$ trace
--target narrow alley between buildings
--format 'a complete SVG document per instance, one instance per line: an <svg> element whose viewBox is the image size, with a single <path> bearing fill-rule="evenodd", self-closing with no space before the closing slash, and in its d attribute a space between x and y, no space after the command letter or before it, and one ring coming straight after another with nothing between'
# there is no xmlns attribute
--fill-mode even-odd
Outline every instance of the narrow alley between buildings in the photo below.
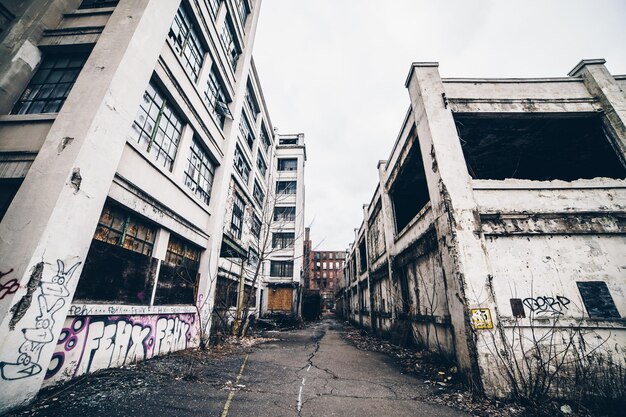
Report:
<svg viewBox="0 0 626 417"><path fill-rule="evenodd" d="M203 361L199 358L190 363L188 354L177 353L165 358L158 358L120 369L108 369L80 378L65 386L42 392L37 400L26 409L19 410L11 416L64 416L69 415L102 416L238 416L461 416L465 413L442 405L428 403L427 399L435 389L414 376L408 375L386 355L357 349L343 337L344 325L333 319L326 319L295 331L265 332L267 342L239 352Z"/></svg>

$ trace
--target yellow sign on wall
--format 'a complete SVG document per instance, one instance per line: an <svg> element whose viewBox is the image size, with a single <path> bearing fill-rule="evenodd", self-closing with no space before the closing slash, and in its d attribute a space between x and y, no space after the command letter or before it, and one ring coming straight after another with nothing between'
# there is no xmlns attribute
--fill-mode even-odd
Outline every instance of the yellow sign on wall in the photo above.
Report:
<svg viewBox="0 0 626 417"><path fill-rule="evenodd" d="M471 309L471 317L472 323L475 329L493 329L493 324L491 314L489 308L479 308L477 309Z"/></svg>

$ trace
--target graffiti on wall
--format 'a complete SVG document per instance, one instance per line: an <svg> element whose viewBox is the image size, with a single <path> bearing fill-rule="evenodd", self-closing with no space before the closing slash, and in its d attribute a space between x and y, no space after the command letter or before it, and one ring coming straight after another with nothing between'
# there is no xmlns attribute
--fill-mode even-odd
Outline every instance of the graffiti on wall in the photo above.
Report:
<svg viewBox="0 0 626 417"><path fill-rule="evenodd" d="M15 380L30 377L41 373L42 369L40 362L41 353L45 345L54 341L53 329L56 322L56 313L65 305L66 299L70 295L67 285L75 271L82 262L78 262L66 270L63 260L57 260L57 272L52 276L42 275L38 285L39 293L36 298L39 312L35 318L34 327L22 329L24 341L18 349L16 362L8 362L0 361L0 376L6 380ZM19 316L18 321L24 315L26 310L19 312L21 300L14 308L14 318Z"/></svg>
<svg viewBox="0 0 626 417"><path fill-rule="evenodd" d="M557 295L556 297L546 296L542 296L525 298L523 301L524 306L528 308L533 313L536 315L555 316L563 315L571 301L566 297Z"/></svg>
<svg viewBox="0 0 626 417"><path fill-rule="evenodd" d="M56 348L46 374L46 379L55 382L105 368L121 366L147 359L157 355L169 353L192 346L193 338L197 336L195 315L186 313L173 315L111 316L88 316L68 317L59 337Z"/></svg>
<svg viewBox="0 0 626 417"><path fill-rule="evenodd" d="M4 283L0 284L0 300L4 299L5 296L15 293L19 288L19 284L16 278L13 278L8 281ZM5 272L0 271L0 279L12 273L15 270L12 268Z"/></svg>

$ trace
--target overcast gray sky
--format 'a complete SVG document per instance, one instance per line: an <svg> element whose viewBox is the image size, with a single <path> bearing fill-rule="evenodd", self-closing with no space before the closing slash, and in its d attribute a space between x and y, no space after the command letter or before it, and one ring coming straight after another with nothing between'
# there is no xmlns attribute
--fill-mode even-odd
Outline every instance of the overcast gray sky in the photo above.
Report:
<svg viewBox="0 0 626 417"><path fill-rule="evenodd" d="M612 74L626 74L626 0L518 0L263 0L254 54L265 97L273 124L283 133L305 132L308 159L306 167L306 223L313 222L311 232L314 246L322 241L319 250L343 250L354 239L354 230L362 220L362 204L370 202L377 180L376 161L388 158L409 104L409 96L403 85L412 61L438 61L442 77L537 77L564 76L583 58L605 58Z"/></svg>

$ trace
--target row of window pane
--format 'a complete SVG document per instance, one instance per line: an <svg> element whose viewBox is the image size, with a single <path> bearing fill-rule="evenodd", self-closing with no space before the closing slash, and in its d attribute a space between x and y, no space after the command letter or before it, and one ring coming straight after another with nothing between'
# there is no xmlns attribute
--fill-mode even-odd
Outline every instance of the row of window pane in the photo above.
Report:
<svg viewBox="0 0 626 417"><path fill-rule="evenodd" d="M229 18L226 18L223 27L221 35L221 40L233 71L235 71L240 53L235 43L235 35L233 26Z"/></svg>
<svg viewBox="0 0 626 417"><path fill-rule="evenodd" d="M243 139L244 139L248 146L252 151L254 143L254 135L249 121L246 115L242 113L241 121L240 119L239 129Z"/></svg>
<svg viewBox="0 0 626 417"><path fill-rule="evenodd" d="M241 197L237 194L235 194L234 197L232 218L231 221L231 230L236 238L241 238L242 231L243 227L243 220L245 208L245 203Z"/></svg>
<svg viewBox="0 0 626 417"><path fill-rule="evenodd" d="M242 177L245 183L247 183L249 179L251 168L243 155L243 153L238 145L235 150L234 163L236 169Z"/></svg>
<svg viewBox="0 0 626 417"><path fill-rule="evenodd" d="M59 112L75 82L88 57L89 53L73 53L69 54L57 54L45 56L37 70L20 98L17 102L12 110L11 114L24 114L55 113Z"/></svg>
<svg viewBox="0 0 626 417"><path fill-rule="evenodd" d="M277 181L276 186L276 193L281 194L294 194L296 193L297 185L296 181Z"/></svg>
<svg viewBox="0 0 626 417"><path fill-rule="evenodd" d="M208 205L210 201L210 197L215 171L215 165L208 153L202 147L198 141L194 138L191 147L187 163L185 174L185 184L203 201Z"/></svg>
<svg viewBox="0 0 626 417"><path fill-rule="evenodd" d="M248 15L250 12L250 10L247 3L247 0L237 0L237 8L240 19L243 28L244 27L245 27Z"/></svg>
<svg viewBox="0 0 626 417"><path fill-rule="evenodd" d="M120 246L124 248L147 256L151 256L156 234L156 229L148 223L118 207L110 205L106 205L102 212L94 235L94 239L116 246Z"/></svg>
<svg viewBox="0 0 626 417"><path fill-rule="evenodd" d="M294 245L295 234L287 232L282 232L280 233L273 233L272 240L272 247L276 249L292 248Z"/></svg>
<svg viewBox="0 0 626 417"><path fill-rule="evenodd" d="M274 212L274 221L295 221L295 211L296 213L295 207L275 207Z"/></svg>
<svg viewBox="0 0 626 417"><path fill-rule="evenodd" d="M267 170L267 165L260 153L258 153L257 158L257 167L262 177L265 178Z"/></svg>
<svg viewBox="0 0 626 417"><path fill-rule="evenodd" d="M203 96L205 102L208 106L211 112L219 124L219 126L223 128L226 117L233 118L227 104L227 100L224 87L219 78L217 67L213 64L207 82L207 86Z"/></svg>
<svg viewBox="0 0 626 417"><path fill-rule="evenodd" d="M221 0L206 0L206 3L209 10L214 20L216 18L218 13L221 2Z"/></svg>
<svg viewBox="0 0 626 417"><path fill-rule="evenodd" d="M191 76L194 81L197 81L201 65L206 51L202 45L191 20L190 15L182 3L178 10L168 36L173 40L176 52L180 55L183 60L183 66L187 73Z"/></svg>
<svg viewBox="0 0 626 417"><path fill-rule="evenodd" d="M273 277L293 277L293 261L271 261L270 270L270 275Z"/></svg>
<svg viewBox="0 0 626 417"><path fill-rule="evenodd" d="M278 171L296 171L297 169L297 164L298 162L296 158L280 158L282 159L278 159Z"/></svg>
<svg viewBox="0 0 626 417"><path fill-rule="evenodd" d="M171 171L176 154L181 135L182 127L182 123L180 118L166 100L155 84L151 81L143 96L141 104L131 130L131 136L151 154L157 162L161 162L162 166Z"/></svg>
<svg viewBox="0 0 626 417"><path fill-rule="evenodd" d="M258 182L255 180L253 191L253 196L257 202L261 205L263 205L265 197L265 194L262 189Z"/></svg>

